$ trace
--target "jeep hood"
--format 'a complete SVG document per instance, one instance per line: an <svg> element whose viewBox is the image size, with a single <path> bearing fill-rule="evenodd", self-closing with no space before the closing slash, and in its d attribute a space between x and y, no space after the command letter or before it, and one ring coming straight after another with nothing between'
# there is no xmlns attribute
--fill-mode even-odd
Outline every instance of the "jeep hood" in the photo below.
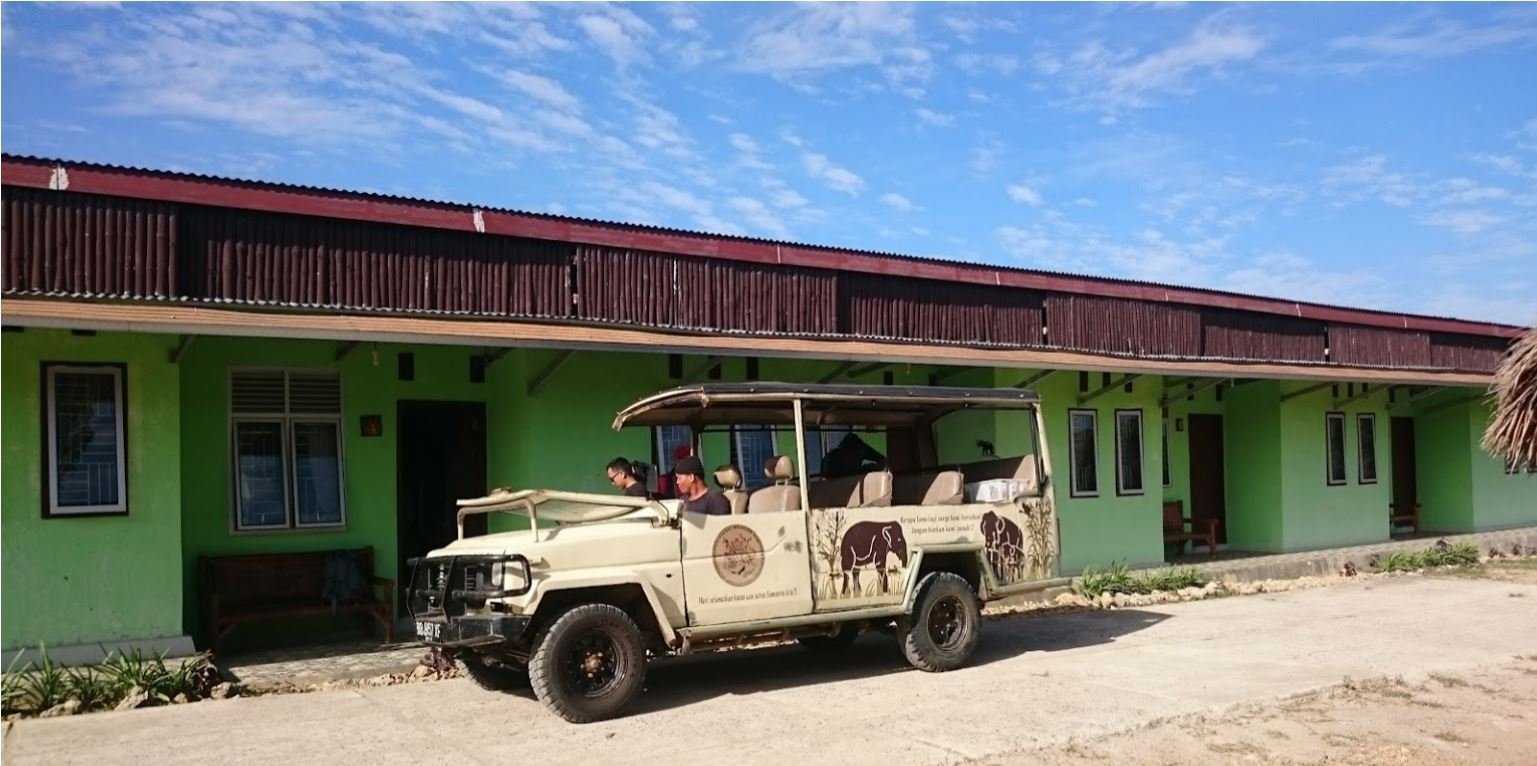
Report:
<svg viewBox="0 0 1537 766"><path fill-rule="evenodd" d="M663 502L633 497L545 490L512 491L499 489L483 497L458 500L460 524L467 515L479 513L504 513L523 517L537 522L537 542L534 529L523 529L460 539L427 555L470 555L481 553L519 552L532 556L539 552L579 542L593 542L641 534L667 522L677 501Z"/></svg>

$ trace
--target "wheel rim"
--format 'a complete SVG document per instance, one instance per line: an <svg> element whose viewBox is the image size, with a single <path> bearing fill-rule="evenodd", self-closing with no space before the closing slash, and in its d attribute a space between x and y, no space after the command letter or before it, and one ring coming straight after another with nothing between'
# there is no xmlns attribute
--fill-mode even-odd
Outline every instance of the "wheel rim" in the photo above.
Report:
<svg viewBox="0 0 1537 766"><path fill-rule="evenodd" d="M964 611L963 606L958 598L953 596L946 596L935 602L928 613L927 628L929 637L936 647L942 651L952 651L958 647L964 639L966 631Z"/></svg>
<svg viewBox="0 0 1537 766"><path fill-rule="evenodd" d="M598 698L610 693L618 686L625 676L620 649L607 633L592 631L576 637L562 657L562 673L569 687L575 692L586 698Z"/></svg>

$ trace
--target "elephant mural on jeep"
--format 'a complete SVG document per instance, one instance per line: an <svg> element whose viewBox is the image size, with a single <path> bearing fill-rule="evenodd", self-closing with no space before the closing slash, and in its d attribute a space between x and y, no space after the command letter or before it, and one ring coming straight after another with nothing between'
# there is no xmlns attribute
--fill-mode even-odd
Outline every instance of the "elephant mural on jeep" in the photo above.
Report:
<svg viewBox="0 0 1537 766"><path fill-rule="evenodd" d="M985 555L991 569L1001 582L1010 583L1021 579L1024 573L1026 556L1023 531L1017 524L993 511L989 511L981 518L981 530L983 534Z"/></svg>
<svg viewBox="0 0 1537 766"><path fill-rule="evenodd" d="M843 596L861 594L859 576L862 568L874 569L878 577L880 594L891 593L889 577L890 571L888 564L890 556L896 556L904 569L908 563L908 553L907 542L900 523L893 521L867 521L854 524L843 534L839 549Z"/></svg>

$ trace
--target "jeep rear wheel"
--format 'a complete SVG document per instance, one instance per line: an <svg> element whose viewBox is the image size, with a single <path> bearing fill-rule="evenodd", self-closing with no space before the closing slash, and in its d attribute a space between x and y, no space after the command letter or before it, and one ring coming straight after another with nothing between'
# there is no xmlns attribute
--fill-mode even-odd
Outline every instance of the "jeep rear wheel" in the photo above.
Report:
<svg viewBox="0 0 1537 766"><path fill-rule="evenodd" d="M526 667L501 661L475 652L464 652L457 658L465 672L476 685L488 691L503 691L527 686L529 682L528 671Z"/></svg>
<svg viewBox="0 0 1537 766"><path fill-rule="evenodd" d="M569 722L588 723L612 717L623 711L642 688L646 670L645 652L641 631L624 610L605 604L590 604L573 608L562 614L543 630L529 663L530 682L537 697L550 710Z"/></svg>
<svg viewBox="0 0 1537 766"><path fill-rule="evenodd" d="M915 668L930 672L944 672L961 667L969 659L979 639L980 625L980 611L975 593L965 579L952 573L936 572L924 577L919 586L912 613L899 620L897 634L904 655Z"/></svg>

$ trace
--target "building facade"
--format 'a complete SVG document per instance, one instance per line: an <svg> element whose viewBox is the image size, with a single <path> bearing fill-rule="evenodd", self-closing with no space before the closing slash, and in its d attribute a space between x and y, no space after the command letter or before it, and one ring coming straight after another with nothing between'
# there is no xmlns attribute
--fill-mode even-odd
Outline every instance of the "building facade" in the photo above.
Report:
<svg viewBox="0 0 1537 766"><path fill-rule="evenodd" d="M616 455L668 466L680 440L676 433L609 429L615 411L656 390L704 379L1025 386L1042 394L1060 523L1062 575L1117 561L1143 566L1166 561L1165 509L1218 522L1219 544L1235 551L1284 552L1385 541L1415 522L1421 531L1464 532L1537 524L1537 476L1515 472L1479 450L1491 372L1520 327L1313 305L1199 290L863 253L358 194L15 157L4 158L3 309L3 648L203 644L199 556L373 547L380 575L400 580L405 559L452 538L451 500L501 485L609 492L603 466ZM941 461L963 462L1032 449L1018 414L967 413L940 427ZM705 464L742 463L791 450L769 433L708 434L698 447Z"/></svg>

